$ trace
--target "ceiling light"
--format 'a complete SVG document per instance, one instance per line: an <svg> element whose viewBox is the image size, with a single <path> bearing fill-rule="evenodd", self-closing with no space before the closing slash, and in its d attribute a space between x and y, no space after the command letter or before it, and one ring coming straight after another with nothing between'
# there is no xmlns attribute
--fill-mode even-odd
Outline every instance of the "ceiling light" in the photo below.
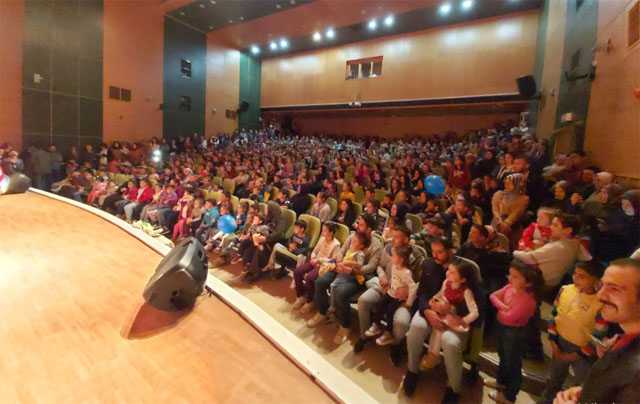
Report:
<svg viewBox="0 0 640 404"><path fill-rule="evenodd" d="M276 4L276 8L279 9L282 7L280 4Z"/></svg>
<svg viewBox="0 0 640 404"><path fill-rule="evenodd" d="M391 27L394 23L394 16L392 15L388 15L384 20L384 25L388 27Z"/></svg>
<svg viewBox="0 0 640 404"><path fill-rule="evenodd" d="M208 26L209 28L209 30L213 30L214 27L210 25Z"/></svg>
<svg viewBox="0 0 640 404"><path fill-rule="evenodd" d="M277 50L278 48L278 47L277 43L272 41L270 44L270 49L273 50Z"/></svg>
<svg viewBox="0 0 640 404"><path fill-rule="evenodd" d="M329 39L333 39L335 36L335 32L333 28L328 28L325 34L325 36Z"/></svg>
<svg viewBox="0 0 640 404"><path fill-rule="evenodd" d="M285 49L289 46L287 45L289 45L287 40L283 38L283 39L280 40L279 43L280 48Z"/></svg>
<svg viewBox="0 0 640 404"><path fill-rule="evenodd" d="M319 32L315 32L313 35L313 39L315 42L319 42L322 38L322 36Z"/></svg>
<svg viewBox="0 0 640 404"><path fill-rule="evenodd" d="M461 9L466 11L471 9L473 5L473 0L464 0L461 4Z"/></svg>
<svg viewBox="0 0 640 404"><path fill-rule="evenodd" d="M242 16L240 17L239 18L240 21L244 21L244 17Z"/></svg>
<svg viewBox="0 0 640 404"><path fill-rule="evenodd" d="M439 8L439 13L442 15L446 15L450 13L452 8L451 4L449 3L443 3Z"/></svg>
<svg viewBox="0 0 640 404"><path fill-rule="evenodd" d="M228 23L232 24L230 23L233 23L233 21L234 20L230 19L229 18Z"/></svg>
<svg viewBox="0 0 640 404"><path fill-rule="evenodd" d="M205 5L203 4L199 4L200 9L201 8L205 8Z"/></svg>
<svg viewBox="0 0 640 404"><path fill-rule="evenodd" d="M290 0L290 4L293 5L297 4L296 3L296 0Z"/></svg>
<svg viewBox="0 0 640 404"><path fill-rule="evenodd" d="M252 45L250 49L252 54L256 55L260 53L260 48L258 46L254 45Z"/></svg>
<svg viewBox="0 0 640 404"><path fill-rule="evenodd" d="M215 5L216 4L216 0L211 0L209 1L211 5Z"/></svg>
<svg viewBox="0 0 640 404"><path fill-rule="evenodd" d="M368 28L371 30L375 30L377 27L377 21L375 19L371 19L368 24Z"/></svg>

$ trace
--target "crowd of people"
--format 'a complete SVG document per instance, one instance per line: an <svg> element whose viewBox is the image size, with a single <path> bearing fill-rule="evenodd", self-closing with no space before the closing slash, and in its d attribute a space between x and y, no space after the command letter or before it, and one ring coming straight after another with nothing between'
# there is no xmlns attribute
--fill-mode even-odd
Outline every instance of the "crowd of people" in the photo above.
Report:
<svg viewBox="0 0 640 404"><path fill-rule="evenodd" d="M295 298L291 309L308 316L309 328L336 321L335 345L346 343L352 331L353 303L357 308L357 340L352 348L357 354L369 345L388 346L392 363L401 367L406 355L407 371L403 381L404 393L412 396L422 374L444 362L448 381L443 403L457 402L462 389L463 361L491 340L495 341L500 361L497 380L485 380L495 402L514 403L521 386L522 358L543 359L539 305L546 300L554 306L546 333L550 342L549 380L539 402L637 402L640 377L640 265L634 252L640 245L640 190L624 189L610 173L592 165L583 152L551 156L547 143L508 122L461 136L443 136L399 141L286 135L273 127L209 138L196 135L169 140L154 139L143 144L117 142L71 150L64 158L53 145L45 149L31 147L20 153L3 144L0 153L4 172L27 170L38 187L102 208L156 235L164 234L175 241L191 236L200 240L217 263L242 265L246 282L292 274ZM428 192L424 178L435 174L447 182L444 193L436 195ZM609 371L616 358L627 371ZM566 382L575 387L562 391Z"/></svg>

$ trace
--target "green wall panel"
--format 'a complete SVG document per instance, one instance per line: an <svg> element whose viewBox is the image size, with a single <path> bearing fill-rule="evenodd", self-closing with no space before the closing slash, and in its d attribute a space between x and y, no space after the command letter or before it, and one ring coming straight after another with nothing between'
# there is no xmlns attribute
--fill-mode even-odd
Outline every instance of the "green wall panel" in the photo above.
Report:
<svg viewBox="0 0 640 404"><path fill-rule="evenodd" d="M261 60L252 57L243 53L240 55L239 96L240 103L245 100L249 105L248 109L244 112L240 112L238 116L238 125L240 129L251 129L260 127L260 101L261 79Z"/></svg>

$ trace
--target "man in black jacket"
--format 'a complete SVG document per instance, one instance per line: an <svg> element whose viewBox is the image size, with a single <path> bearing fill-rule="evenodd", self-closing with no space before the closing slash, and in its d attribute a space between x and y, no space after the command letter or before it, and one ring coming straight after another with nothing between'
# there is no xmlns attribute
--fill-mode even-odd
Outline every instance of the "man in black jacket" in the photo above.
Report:
<svg viewBox="0 0 640 404"><path fill-rule="evenodd" d="M412 318L409 330L406 335L406 339L408 355L408 369L403 382L403 387L406 395L410 396L414 393L417 383L424 343L429 334L430 328L424 315L425 310L427 309L429 300L439 291L445 278L446 269L452 257L451 246L449 240L440 238L432 240L430 245L433 258L427 259L424 263L414 306L414 314Z"/></svg>
<svg viewBox="0 0 640 404"><path fill-rule="evenodd" d="M596 344L600 359L595 362L582 386L573 387L559 393L553 404L602 403L640 403L640 261L629 258L612 261L602 279L602 286L598 293L598 297L603 304L601 315L608 322L618 324L624 333Z"/></svg>

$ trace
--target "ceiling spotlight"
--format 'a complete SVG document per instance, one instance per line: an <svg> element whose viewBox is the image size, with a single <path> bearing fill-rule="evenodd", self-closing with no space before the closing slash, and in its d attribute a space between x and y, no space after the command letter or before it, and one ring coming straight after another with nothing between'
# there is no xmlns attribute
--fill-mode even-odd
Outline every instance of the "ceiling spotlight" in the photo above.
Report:
<svg viewBox="0 0 640 404"><path fill-rule="evenodd" d="M461 9L466 11L467 10L471 9L473 5L473 0L464 0L461 4Z"/></svg>
<svg viewBox="0 0 640 404"><path fill-rule="evenodd" d="M272 41L270 44L270 49L273 50L277 50L278 48L278 47L277 43Z"/></svg>
<svg viewBox="0 0 640 404"><path fill-rule="evenodd" d="M280 4L276 4L276 8L279 9L282 7Z"/></svg>
<svg viewBox="0 0 640 404"><path fill-rule="evenodd" d="M451 4L449 3L443 3L439 8L439 13L442 15L446 15L450 13L452 8Z"/></svg>
<svg viewBox="0 0 640 404"><path fill-rule="evenodd" d="M375 19L371 19L368 24L368 28L371 30L375 30L377 27L377 21Z"/></svg>
<svg viewBox="0 0 640 404"><path fill-rule="evenodd" d="M233 23L233 21L234 20L230 19L229 18L228 23L232 24L230 23Z"/></svg>
<svg viewBox="0 0 640 404"><path fill-rule="evenodd" d="M384 20L384 25L388 27L391 27L394 23L394 16L392 15L388 15Z"/></svg>
<svg viewBox="0 0 640 404"><path fill-rule="evenodd" d="M256 55L260 53L260 48L258 46L254 45L252 45L250 49L252 54Z"/></svg>
<svg viewBox="0 0 640 404"><path fill-rule="evenodd" d="M315 32L313 35L313 39L315 42L319 42L322 38L322 36L319 32Z"/></svg>
<svg viewBox="0 0 640 404"><path fill-rule="evenodd" d="M211 0L209 1L211 5L215 5L216 4L216 0Z"/></svg>
<svg viewBox="0 0 640 404"><path fill-rule="evenodd" d="M244 21L244 17L242 16L240 17L239 18L240 21Z"/></svg>
<svg viewBox="0 0 640 404"><path fill-rule="evenodd" d="M280 40L279 43L280 48L285 49L289 46L287 45L289 45L287 40L283 38L283 39Z"/></svg>
<svg viewBox="0 0 640 404"><path fill-rule="evenodd" d="M199 4L200 9L201 8L205 8L205 5L203 4Z"/></svg>
<svg viewBox="0 0 640 404"><path fill-rule="evenodd" d="M335 32L333 28L328 28L325 34L328 39L333 39L335 36Z"/></svg>

